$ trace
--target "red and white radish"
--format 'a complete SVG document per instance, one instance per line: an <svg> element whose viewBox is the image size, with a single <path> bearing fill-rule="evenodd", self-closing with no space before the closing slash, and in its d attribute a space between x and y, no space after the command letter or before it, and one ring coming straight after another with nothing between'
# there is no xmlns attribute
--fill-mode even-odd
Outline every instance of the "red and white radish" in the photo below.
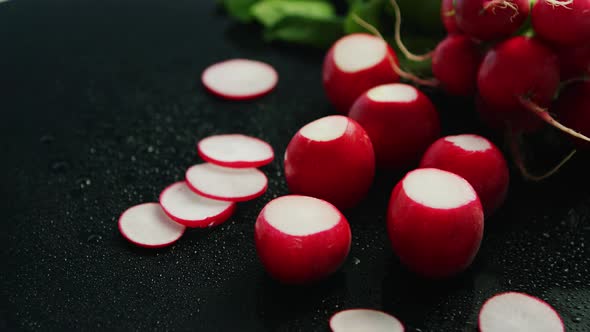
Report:
<svg viewBox="0 0 590 332"><path fill-rule="evenodd" d="M310 123L299 130L289 143L285 155L284 163L286 180L291 193L310 196L326 200L339 208L349 208L355 205L365 197L372 183L375 170L375 159L372 145L369 137L365 131L356 121L341 115L323 117Z"/></svg>
<svg viewBox="0 0 590 332"><path fill-rule="evenodd" d="M324 60L323 67L323 86L327 96L330 101L340 113L346 114L357 97L372 87L386 83L399 81L399 77L392 67L392 60L396 65L398 61L394 51L381 39L372 35L360 33L345 36L338 40L329 50Z"/></svg>
<svg viewBox="0 0 590 332"><path fill-rule="evenodd" d="M267 143L257 138L239 134L227 134L223 135L215 135L207 137L199 141L197 148L199 156L206 161L221 166L235 168L248 168L264 166L272 161L274 157L274 153L272 147Z"/></svg>
<svg viewBox="0 0 590 332"><path fill-rule="evenodd" d="M578 45L588 45L590 42L590 0L537 0L532 9L531 13L532 25L537 36L550 42L561 45L569 45L573 46Z"/></svg>
<svg viewBox="0 0 590 332"><path fill-rule="evenodd" d="M195 193L187 186L185 182L177 182L164 189L160 195L160 204L164 212L173 220L187 227L194 227L203 228L216 226L224 222L233 214L236 204L232 202L215 200L204 197Z"/></svg>
<svg viewBox="0 0 590 332"><path fill-rule="evenodd" d="M164 247L173 244L184 234L185 226L177 223L168 217L158 203L145 203L128 208L120 217L118 223L118 227L121 234L129 241L139 246L150 248L155 248Z"/></svg>
<svg viewBox="0 0 590 332"><path fill-rule="evenodd" d="M530 7L529 0L455 0L455 13L457 24L460 30L474 39L485 41L496 40L508 37L519 29L526 19L530 11Z"/></svg>
<svg viewBox="0 0 590 332"><path fill-rule="evenodd" d="M446 30L450 34L456 33L460 33L460 30L457 25L456 19L456 15L454 5L454 0L442 0L441 7L441 19Z"/></svg>
<svg viewBox="0 0 590 332"><path fill-rule="evenodd" d="M338 209L326 201L306 196L290 195L274 199L267 204L260 213L255 223L255 242L258 255L267 272L274 278L284 283L291 284L306 284L326 278L337 270L344 262L350 250L351 240L351 233L349 225L346 219Z"/></svg>
<svg viewBox="0 0 590 332"><path fill-rule="evenodd" d="M565 80L584 77L590 78L590 42L589 44L575 47L559 47L558 52L561 80Z"/></svg>
<svg viewBox="0 0 590 332"><path fill-rule="evenodd" d="M405 330L403 324L398 319L391 315L381 311L370 309L349 309L338 312L331 317L329 324L332 332L357 332L361 331L366 332L404 332Z"/></svg>
<svg viewBox="0 0 590 332"><path fill-rule="evenodd" d="M433 54L432 63L432 72L446 92L452 95L465 96L472 95L476 89L476 83L478 70L483 57L479 49L478 44L466 36L457 34L448 36L438 44Z"/></svg>
<svg viewBox="0 0 590 332"><path fill-rule="evenodd" d="M211 93L219 97L232 100L243 100L252 99L263 96L273 90L277 84L278 80L278 75L275 69L271 66L263 62L246 59L231 59L211 65L202 73L201 80L206 89Z"/></svg>
<svg viewBox="0 0 590 332"><path fill-rule="evenodd" d="M483 210L479 199L473 187L463 178L455 174L442 170L430 168L422 168L410 172L397 184L392 193L387 214L387 225L389 237L394 251L402 263L417 274L431 278L449 277L463 271L471 264L479 249L483 233Z"/></svg>
<svg viewBox="0 0 590 332"><path fill-rule="evenodd" d="M531 332L564 332L565 328L562 319L552 306L540 299L527 294L515 292L506 292L494 296L485 302L480 310L478 322L480 332L504 332L508 331Z"/></svg>
<svg viewBox="0 0 590 332"><path fill-rule="evenodd" d="M507 163L502 153L493 143L481 136L468 134L443 137L431 145L425 153L420 164L420 168L435 168L445 170L461 176L469 182L475 190L482 204L485 216L490 216L504 201L508 190L509 182L509 172Z"/></svg>
<svg viewBox="0 0 590 332"><path fill-rule="evenodd" d="M186 172L186 183L191 190L200 195L211 199L235 202L239 202L251 200L264 194L267 188L268 180L265 174L256 168L245 168L239 169L223 167L208 163L191 166Z"/></svg>
<svg viewBox="0 0 590 332"><path fill-rule="evenodd" d="M414 87L406 84L394 83L375 87L364 93L355 103L350 110L349 117L355 120L365 129L371 140L375 153L377 167L391 169L402 169L417 164L427 147L438 138L440 131L440 126L438 113L428 97Z"/></svg>
<svg viewBox="0 0 590 332"><path fill-rule="evenodd" d="M553 113L557 114L558 118L566 125L586 136L590 136L590 81L582 81L568 85L560 94L558 99L555 103L553 108L551 109ZM581 148L590 149L590 143L576 138L575 143Z"/></svg>

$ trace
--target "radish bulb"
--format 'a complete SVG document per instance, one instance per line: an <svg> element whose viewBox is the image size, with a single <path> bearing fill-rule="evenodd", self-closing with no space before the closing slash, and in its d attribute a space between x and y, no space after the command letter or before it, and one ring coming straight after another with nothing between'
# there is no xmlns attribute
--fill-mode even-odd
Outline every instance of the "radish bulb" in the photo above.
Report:
<svg viewBox="0 0 590 332"><path fill-rule="evenodd" d="M564 124L581 133L587 136L590 136L590 81L582 81L568 85L560 94L552 110ZM590 143L574 137L574 141L576 145L581 148L590 149Z"/></svg>
<svg viewBox="0 0 590 332"><path fill-rule="evenodd" d="M575 46L588 45L590 42L590 0L538 0L533 6L531 14L533 28L540 38L559 45L566 45Z"/></svg>
<svg viewBox="0 0 590 332"><path fill-rule="evenodd" d="M332 332L353 332L357 331L370 332L404 332L405 330L403 324L398 319L393 316L381 311L369 309L349 309L338 312L331 317L329 324Z"/></svg>
<svg viewBox="0 0 590 332"><path fill-rule="evenodd" d="M458 28L465 33L476 40L487 41L496 40L508 37L519 29L526 19L530 11L530 7L529 0L455 0L455 12Z"/></svg>
<svg viewBox="0 0 590 332"><path fill-rule="evenodd" d="M438 80L445 91L451 95L464 96L472 95L476 89L476 82L478 70L482 59L482 55L478 47L478 44L469 38L463 35L449 35L437 45L432 58L432 70L434 75Z"/></svg>

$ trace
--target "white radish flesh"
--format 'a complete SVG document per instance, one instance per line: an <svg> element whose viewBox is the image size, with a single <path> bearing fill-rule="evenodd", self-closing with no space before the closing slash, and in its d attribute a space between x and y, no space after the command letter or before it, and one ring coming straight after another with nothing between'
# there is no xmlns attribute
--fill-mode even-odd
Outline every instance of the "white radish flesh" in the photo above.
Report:
<svg viewBox="0 0 590 332"><path fill-rule="evenodd" d="M183 234L185 230L185 226L177 223L170 219L164 212L159 204L155 203L146 203L131 207L124 212L120 217L118 222L119 230L124 237L131 242L139 246L151 248L163 247L171 244L177 241Z"/></svg>
<svg viewBox="0 0 590 332"><path fill-rule="evenodd" d="M233 100L243 100L256 98L266 94L273 90L278 81L278 75L275 69L271 66L263 62L245 59L232 59L211 65L203 73L201 78L204 85L210 92L220 97Z"/></svg>
<svg viewBox="0 0 590 332"><path fill-rule="evenodd" d="M198 194L212 199L236 202L251 200L261 195L266 191L268 180L265 174L254 168L247 168L237 169L218 166L210 163L204 163L190 167L186 173L186 179L188 187Z"/></svg>
<svg viewBox="0 0 590 332"><path fill-rule="evenodd" d="M239 134L227 134L223 135L214 135L203 139L199 142L197 147L199 155L206 161L217 165L234 168L247 168L264 166L272 161L274 157L274 153L272 148L268 143L256 138Z"/></svg>
<svg viewBox="0 0 590 332"><path fill-rule="evenodd" d="M404 332L404 327L398 319L386 313L380 311L368 309L351 309L339 312L332 316L330 320L330 327L333 332Z"/></svg>

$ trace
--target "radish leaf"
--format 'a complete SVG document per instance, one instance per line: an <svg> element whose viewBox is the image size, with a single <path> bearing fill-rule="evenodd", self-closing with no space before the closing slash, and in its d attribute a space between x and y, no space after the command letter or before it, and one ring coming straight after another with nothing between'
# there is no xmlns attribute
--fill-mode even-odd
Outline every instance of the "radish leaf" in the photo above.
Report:
<svg viewBox="0 0 590 332"><path fill-rule="evenodd" d="M306 18L331 18L335 17L335 13L334 8L331 3L321 0L301 0L297 1L291 0L268 0L259 2L251 7L251 15L264 26L271 27L280 22L282 18L289 16L296 16Z"/></svg>
<svg viewBox="0 0 590 332"><path fill-rule="evenodd" d="M286 16L270 28L266 29L264 36L267 41L279 40L299 44L307 45L320 48L327 48L344 34L343 28L342 19L337 17L331 18L303 17L295 16Z"/></svg>

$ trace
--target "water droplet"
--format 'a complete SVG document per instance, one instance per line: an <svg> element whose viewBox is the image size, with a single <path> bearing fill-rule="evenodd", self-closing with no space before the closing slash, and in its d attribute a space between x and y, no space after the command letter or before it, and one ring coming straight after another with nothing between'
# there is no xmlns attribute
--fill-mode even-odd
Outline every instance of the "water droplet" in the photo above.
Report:
<svg viewBox="0 0 590 332"><path fill-rule="evenodd" d="M69 165L67 162L63 161L56 161L58 162L54 162L51 166L51 171L55 172L56 173L61 173L66 172L69 167Z"/></svg>
<svg viewBox="0 0 590 332"><path fill-rule="evenodd" d="M358 265L360 263L360 259L356 258L358 257L353 257L353 261L354 265Z"/></svg>
<svg viewBox="0 0 590 332"><path fill-rule="evenodd" d="M582 320L582 318L580 317L577 317L573 318L573 321L577 323L581 322Z"/></svg>
<svg viewBox="0 0 590 332"><path fill-rule="evenodd" d="M55 141L55 137L51 135L45 135L40 138L40 142L45 144L49 144Z"/></svg>
<svg viewBox="0 0 590 332"><path fill-rule="evenodd" d="M154 147L150 145L149 147L148 145L147 152L151 153L154 152Z"/></svg>
<svg viewBox="0 0 590 332"><path fill-rule="evenodd" d="M101 235L93 234L87 238L87 242L90 243L98 244L102 239L102 237Z"/></svg>

